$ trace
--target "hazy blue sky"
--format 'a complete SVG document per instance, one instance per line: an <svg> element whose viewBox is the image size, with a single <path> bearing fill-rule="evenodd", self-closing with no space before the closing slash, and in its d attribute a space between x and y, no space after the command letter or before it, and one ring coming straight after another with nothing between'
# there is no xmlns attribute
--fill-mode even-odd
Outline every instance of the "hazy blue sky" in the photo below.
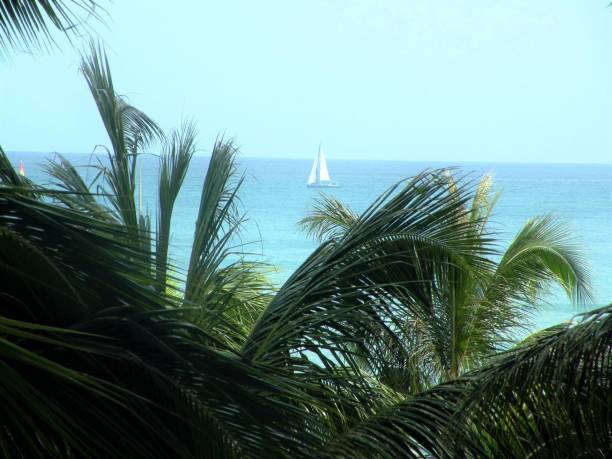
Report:
<svg viewBox="0 0 612 459"><path fill-rule="evenodd" d="M117 89L166 128L177 126L186 118L198 120L201 148L206 152L218 132L235 137L245 156L311 157L321 140L329 158L471 161L612 162L612 8L606 8L607 0L332 0L115 1L108 8L110 19L106 27L96 27L106 43ZM0 63L0 144L7 150L87 152L107 140L80 72L78 51L62 45L62 50L36 56L20 53Z"/></svg>

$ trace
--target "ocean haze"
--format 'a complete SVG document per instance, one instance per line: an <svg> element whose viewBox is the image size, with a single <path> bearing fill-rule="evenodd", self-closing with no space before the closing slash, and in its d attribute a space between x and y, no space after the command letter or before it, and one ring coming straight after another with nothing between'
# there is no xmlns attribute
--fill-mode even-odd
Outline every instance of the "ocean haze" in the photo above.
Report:
<svg viewBox="0 0 612 459"><path fill-rule="evenodd" d="M245 157L311 158L322 140L329 159L362 159L531 162L542 163L611 163L612 75L612 11L604 0L551 0L533 1L450 0L441 2L352 0L241 1L207 2L186 1L164 2L138 0L108 4L108 26L95 26L107 48L117 90L168 129L187 119L197 119L203 155L208 151L218 133L235 138ZM78 51L65 46L49 55L16 53L2 63L0 78L0 144L7 150L77 152L92 151L95 145L108 142L79 68Z"/></svg>

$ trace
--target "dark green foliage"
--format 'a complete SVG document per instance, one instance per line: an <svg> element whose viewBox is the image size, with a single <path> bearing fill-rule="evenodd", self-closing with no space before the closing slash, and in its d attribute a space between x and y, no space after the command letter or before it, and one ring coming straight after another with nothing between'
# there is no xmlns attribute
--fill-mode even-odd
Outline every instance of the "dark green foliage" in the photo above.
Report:
<svg viewBox="0 0 612 459"><path fill-rule="evenodd" d="M0 188L0 263L2 306L0 317L1 389L0 446L6 457L176 457L487 457L563 456L565 451L605 456L610 450L610 378L612 371L612 306L590 314L577 325L559 327L534 337L520 347L492 360L487 366L415 396L406 396L386 388L361 369L360 360L374 367L386 343L402 344L402 335L396 332L394 317L419 293L419 284L381 281L375 276L400 274L377 263L380 254L388 257L387 235L373 232L384 243L378 248L356 233L334 248L325 244L287 282L255 325L238 353L230 331L220 332L226 322L216 321L211 333L187 320L193 311L179 307L179 301L150 287L154 282L140 266L149 263L118 222L94 218L92 214L36 198L4 180ZM401 206L422 194L433 193L439 183L426 173L368 212L368 227L404 226ZM414 247L432 258L438 246L429 243ZM396 304L389 300L391 292L405 302ZM54 192L37 189L39 196L53 196ZM199 318L206 326L206 314L200 309ZM405 262L398 265L408 270L414 265ZM453 239L460 254L461 240ZM325 271L344 275L326 277Z"/></svg>
<svg viewBox="0 0 612 459"><path fill-rule="evenodd" d="M481 365L492 354L514 342L516 332L529 323L529 317L548 287L556 283L563 287L571 299L579 304L590 300L589 276L581 249L564 224L551 216L534 218L526 224L503 253L499 251L496 236L487 230L487 224L498 196L490 197L491 177L486 176L475 186L463 179L456 180L448 171L435 171L426 179L427 185L413 183L412 195L422 194L420 199L405 203L403 210L393 209L391 215L396 223L404 213L411 218L424 214L428 216L423 225L410 228L410 234L418 244L425 238L436 244L434 255L422 253L422 248L400 239L406 237L405 228L394 227L394 252L386 254L385 265L412 266L416 268L385 275L385 280L394 284L395 292L388 292L396 306L402 305L406 309L398 315L394 330L401 335L399 343L370 330L365 336L383 337L382 342L366 344L378 352L382 351L371 370L384 382L401 391L415 393ZM315 205L315 209L299 223L310 233L326 241L328 247L342 246L350 235L358 231L384 231L371 224L369 211L359 217L336 199L325 197ZM401 283L413 285L414 297L410 298L395 293ZM429 235L436 228L433 219L438 218L440 231L433 238ZM428 187L436 192L429 198L425 198ZM453 246L461 243L459 250Z"/></svg>
<svg viewBox="0 0 612 459"><path fill-rule="evenodd" d="M262 369L246 362L224 344L183 319L186 311L173 307L175 301L147 287L150 283L138 265L148 263L116 223L103 222L85 214L21 195L11 186L0 187L0 273L2 278L0 328L2 420L0 424L0 447L7 457L65 456L164 457L179 455L183 457L232 457L239 451L256 458L268 450L274 457L286 448L297 448L300 442L285 439L285 428L304 422L300 417L293 421L296 409L280 400L286 397L299 400L283 377L275 377L273 368ZM277 427L282 419L283 431Z"/></svg>
<svg viewBox="0 0 612 459"><path fill-rule="evenodd" d="M18 175L0 148L0 453L5 457L367 458L606 457L612 453L612 305L585 315L580 321L543 331L504 353L496 354L548 284L558 282L577 303L590 297L581 252L565 228L550 217L530 220L501 257L486 226L495 202L488 197L489 178L476 186L464 179L456 180L445 171L426 171L389 189L360 216L330 197L301 223L323 242L276 293L265 278L265 266L251 258L240 241L240 228L245 220L238 197L243 178L237 174L236 151L231 141L215 141L201 195L191 256L184 284L169 260L172 211L195 149L195 127L188 125L166 138L152 120L116 94L104 53L95 45L82 67L109 136L108 165L98 164L93 182L86 183L73 165L60 156L45 166L56 187L48 190ZM162 139L156 231L137 205L137 156Z"/></svg>
<svg viewBox="0 0 612 459"><path fill-rule="evenodd" d="M490 457L497 457L510 450L517 457L609 457L612 447L612 305L579 316L576 325L564 324L547 330L517 348L495 357L490 365L469 374L457 384L466 386L468 394L454 420L465 428L457 430L456 442L458 450L463 450L466 444L473 443L481 445Z"/></svg>

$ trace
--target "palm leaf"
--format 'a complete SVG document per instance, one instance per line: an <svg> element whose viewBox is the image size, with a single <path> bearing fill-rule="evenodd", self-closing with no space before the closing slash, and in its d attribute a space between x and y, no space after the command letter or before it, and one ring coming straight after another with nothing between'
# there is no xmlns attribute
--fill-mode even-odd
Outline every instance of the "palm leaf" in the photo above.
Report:
<svg viewBox="0 0 612 459"><path fill-rule="evenodd" d="M479 444L489 457L504 455L511 450L514 457L607 457L612 450L612 417L609 410L612 405L612 305L585 314L577 324L567 324L551 328L515 349L495 358L490 365L467 375L459 384L467 385L469 394L459 408L453 422L457 425L453 433L457 448L462 456L468 451L468 458L477 456L470 445Z"/></svg>
<svg viewBox="0 0 612 459"><path fill-rule="evenodd" d="M83 58L82 70L87 82L112 145L112 155L109 151L109 163L108 170L105 169L105 178L110 190L105 192L112 197L110 201L126 228L137 237L147 240L148 236L144 228L140 228L139 212L135 200L137 164L137 157L141 149L155 140L163 140L163 133L151 118L126 102L123 98L117 95L113 83L107 58L101 47L91 43L89 56Z"/></svg>
<svg viewBox="0 0 612 459"><path fill-rule="evenodd" d="M325 446L324 457L426 458L431 457L453 458L506 457L607 457L612 451L612 417L609 410L612 405L612 305L583 315L577 323L560 325L546 330L514 349L498 356L486 366L466 374L457 380L439 385L416 396L409 397L383 409L332 439Z"/></svg>
<svg viewBox="0 0 612 459"><path fill-rule="evenodd" d="M214 146L204 183L201 197L186 281L185 296L185 302L196 302L205 294L207 286L207 280L223 263L232 253L230 243L232 237L236 235L243 220L237 208L237 194L243 180L241 177L235 184L233 180L236 172L235 159L236 151L231 142L225 142L219 139Z"/></svg>
<svg viewBox="0 0 612 459"><path fill-rule="evenodd" d="M6 52L11 48L21 48L28 50L56 44L51 33L52 29L57 29L70 39L70 35L78 36L81 30L86 29L88 20L102 21L106 13L100 5L102 2L91 0L2 0L0 4L0 51Z"/></svg>
<svg viewBox="0 0 612 459"><path fill-rule="evenodd" d="M159 193L157 223L156 240L156 276L158 288L164 289L167 283L168 255L172 214L175 202L184 180L192 157L195 151L195 140L196 134L194 125L188 123L179 131L174 132L164 146L160 161Z"/></svg>
<svg viewBox="0 0 612 459"><path fill-rule="evenodd" d="M579 304L593 300L590 289L588 270L581 248L567 226L550 215L530 220L520 231L506 251L497 268L490 290L491 299L499 299L498 295L503 295L502 301L514 300L533 303L536 298L534 294L542 291L545 284L553 280L562 287L572 301Z"/></svg>
<svg viewBox="0 0 612 459"><path fill-rule="evenodd" d="M462 186L451 196L446 185L439 178L440 171L418 175L397 192L395 186L378 199L341 238L324 243L285 283L258 321L242 349L252 360L270 362L274 365L292 367L292 362L302 368L305 364L302 356L313 353L323 367L345 366L356 369L361 359L367 360L370 368L381 369L385 358L406 351L402 339L403 317L409 314L418 317L432 314L431 297L435 297L439 283L446 279L449 266L475 270L489 267L485 257L490 251L479 235L475 240L472 232L466 231L472 224L457 211L469 200L468 187ZM316 372L319 365L312 364L310 370Z"/></svg>
<svg viewBox="0 0 612 459"><path fill-rule="evenodd" d="M91 185L87 185L75 167L66 158L59 154L55 154L55 158L48 160L42 169L53 179L53 183L58 189L64 192L53 195L55 199L72 209L90 213L98 218L106 220L113 220L114 218L111 212L102 203L97 196L93 195L90 190L99 177L100 173L92 180Z"/></svg>
<svg viewBox="0 0 612 459"><path fill-rule="evenodd" d="M349 230L357 221L359 216L343 203L336 198L329 196L324 196L315 203L314 208L309 214L297 223L310 235L321 241L339 236Z"/></svg>
<svg viewBox="0 0 612 459"><path fill-rule="evenodd" d="M153 284L136 262L147 263L147 259L117 223L101 221L88 214L24 195L14 188L0 187L0 265L2 308L0 312L0 395L0 448L6 456L35 457L50 454L63 457L109 455L119 457L286 457L300 451L311 452L322 430L317 419L306 422L304 406L316 407L317 400L276 369L252 364L228 348L223 341L184 320L190 310L173 308L175 301L146 287Z"/></svg>

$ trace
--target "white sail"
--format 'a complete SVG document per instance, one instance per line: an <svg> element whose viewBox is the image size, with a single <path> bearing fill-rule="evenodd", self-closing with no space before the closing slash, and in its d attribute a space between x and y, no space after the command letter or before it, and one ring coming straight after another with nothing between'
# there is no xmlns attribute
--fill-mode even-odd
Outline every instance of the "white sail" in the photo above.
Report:
<svg viewBox="0 0 612 459"><path fill-rule="evenodd" d="M319 144L319 149L317 154L315 157L309 176L307 184L308 187L325 188L337 188L339 185L331 180L325 157L321 147Z"/></svg>
<svg viewBox="0 0 612 459"><path fill-rule="evenodd" d="M317 182L317 171L318 157L315 157L308 179L308 183L309 185L313 184Z"/></svg>
<svg viewBox="0 0 612 459"><path fill-rule="evenodd" d="M326 181L331 181L331 180L327 166L327 164L322 149L321 150L320 148L318 157L319 167L319 181L325 182Z"/></svg>

